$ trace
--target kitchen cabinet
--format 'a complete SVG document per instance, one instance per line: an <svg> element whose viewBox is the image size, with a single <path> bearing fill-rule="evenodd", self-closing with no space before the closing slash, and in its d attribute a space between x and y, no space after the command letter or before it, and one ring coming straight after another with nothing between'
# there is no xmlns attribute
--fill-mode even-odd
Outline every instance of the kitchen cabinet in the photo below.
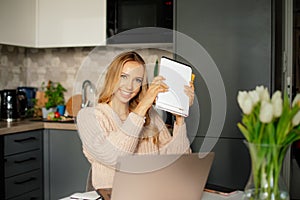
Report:
<svg viewBox="0 0 300 200"><path fill-rule="evenodd" d="M250 171L250 160L243 136L237 127L237 122L241 121L241 111L238 106L236 98L238 91L252 89L259 85L265 85L271 92L274 88L274 74L273 41L273 17L277 15L273 11L273 0L256 1L248 0L209 0L192 0L187 4L185 0L175 0L175 31L186 35L185 37L175 32L174 39L175 54L181 57L183 62L187 62L193 66L193 71L196 75L195 82L195 97L198 101L199 111L192 108L190 116L186 119L189 136L194 138L192 147L195 152L202 150L201 148L215 151L216 155L208 182L238 189L243 189L248 179ZM195 134L191 131L198 125ZM215 65L210 64L212 59Z"/></svg>
<svg viewBox="0 0 300 200"><path fill-rule="evenodd" d="M5 44L29 47L35 47L39 48L54 47L88 46L105 45L106 33L106 0L28 0L24 1L20 0L0 0L0 43Z"/></svg>
<svg viewBox="0 0 300 200"><path fill-rule="evenodd" d="M230 188L236 188L242 190L244 189L244 185L248 182L248 176L250 172L250 159L247 148L243 141L238 139L224 138L219 138L217 142L214 146L212 150L215 154L215 158L208 178L208 182L212 184L219 185ZM193 152L198 152L202 145L203 145L204 141L212 143L214 142L214 138L196 137L193 141L191 145Z"/></svg>
<svg viewBox="0 0 300 200"><path fill-rule="evenodd" d="M56 200L70 195L75 192L84 192L85 190L86 182L90 165L89 163L83 155L81 141L78 134L76 130L65 130L49 129L45 129L44 132L44 200Z"/></svg>
<svg viewBox="0 0 300 200"><path fill-rule="evenodd" d="M31 131L6 135L0 137L1 149L1 158L0 167L1 173L0 177L1 181L0 190L0 199L8 199L12 200L23 199L43 199L43 181L42 141L42 130Z"/></svg>

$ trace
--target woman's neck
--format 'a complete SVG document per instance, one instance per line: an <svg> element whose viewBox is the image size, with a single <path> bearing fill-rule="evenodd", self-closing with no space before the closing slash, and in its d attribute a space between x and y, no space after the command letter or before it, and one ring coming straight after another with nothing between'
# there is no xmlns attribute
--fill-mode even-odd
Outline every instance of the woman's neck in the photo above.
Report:
<svg viewBox="0 0 300 200"><path fill-rule="evenodd" d="M129 105L128 103L126 104L118 102L114 102L113 100L108 103L108 104L114 111L115 112L116 112L121 120L124 120L128 117L129 113Z"/></svg>

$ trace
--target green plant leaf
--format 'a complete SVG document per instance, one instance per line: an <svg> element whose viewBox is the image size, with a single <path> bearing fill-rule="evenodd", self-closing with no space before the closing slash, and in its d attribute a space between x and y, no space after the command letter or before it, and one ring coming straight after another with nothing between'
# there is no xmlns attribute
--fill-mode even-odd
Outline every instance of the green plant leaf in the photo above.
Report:
<svg viewBox="0 0 300 200"><path fill-rule="evenodd" d="M62 83L57 82L53 82L50 80L49 79L48 84L45 88L45 84L43 81L42 86L45 90L45 96L48 100L45 105L46 109L48 109L52 107L56 107L58 105L64 105L65 103L64 96L64 92L68 91L60 84Z"/></svg>

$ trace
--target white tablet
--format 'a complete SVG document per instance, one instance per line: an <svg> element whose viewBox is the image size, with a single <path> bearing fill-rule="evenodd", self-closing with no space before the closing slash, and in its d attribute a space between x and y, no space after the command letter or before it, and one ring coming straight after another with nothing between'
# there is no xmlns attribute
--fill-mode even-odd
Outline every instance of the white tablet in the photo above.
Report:
<svg viewBox="0 0 300 200"><path fill-rule="evenodd" d="M188 85L191 80L192 70L190 66L172 59L166 57L162 57L160 62L159 75L163 76L166 79L165 82L169 87L169 91L164 93L159 93L157 97L155 107L159 109L164 110L176 114L187 117L189 113L189 97L185 94L184 89L184 85Z"/></svg>

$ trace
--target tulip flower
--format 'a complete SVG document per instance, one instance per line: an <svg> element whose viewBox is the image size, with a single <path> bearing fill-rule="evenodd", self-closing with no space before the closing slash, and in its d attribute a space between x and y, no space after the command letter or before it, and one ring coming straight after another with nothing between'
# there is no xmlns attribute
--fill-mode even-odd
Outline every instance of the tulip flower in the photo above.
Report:
<svg viewBox="0 0 300 200"><path fill-rule="evenodd" d="M256 105L260 100L259 93L257 91L253 90L254 91L249 91L248 93L251 98L253 105Z"/></svg>
<svg viewBox="0 0 300 200"><path fill-rule="evenodd" d="M273 112L274 116L275 117L277 118L281 116L283 107L283 101L281 96L281 92L280 91L276 91L273 95L271 100L273 108Z"/></svg>
<svg viewBox="0 0 300 200"><path fill-rule="evenodd" d="M243 91L240 91L238 94L238 98L237 96L238 103L243 112L243 113L247 115L251 113L253 108L253 103L250 96L247 92Z"/></svg>
<svg viewBox="0 0 300 200"><path fill-rule="evenodd" d="M300 110L299 113L298 111L294 117L293 117L292 121L292 125L295 126L299 125L300 123Z"/></svg>
<svg viewBox="0 0 300 200"><path fill-rule="evenodd" d="M266 88L262 86L257 86L256 88L256 92L257 92L261 101L268 101L270 100L270 96L267 88Z"/></svg>
<svg viewBox="0 0 300 200"><path fill-rule="evenodd" d="M262 101L260 109L259 118L262 123L268 123L272 121L273 117L273 107L271 103L266 101Z"/></svg>
<svg viewBox="0 0 300 200"><path fill-rule="evenodd" d="M300 94L297 94L294 99L292 103L293 108L296 104L299 104L300 100Z"/></svg>

